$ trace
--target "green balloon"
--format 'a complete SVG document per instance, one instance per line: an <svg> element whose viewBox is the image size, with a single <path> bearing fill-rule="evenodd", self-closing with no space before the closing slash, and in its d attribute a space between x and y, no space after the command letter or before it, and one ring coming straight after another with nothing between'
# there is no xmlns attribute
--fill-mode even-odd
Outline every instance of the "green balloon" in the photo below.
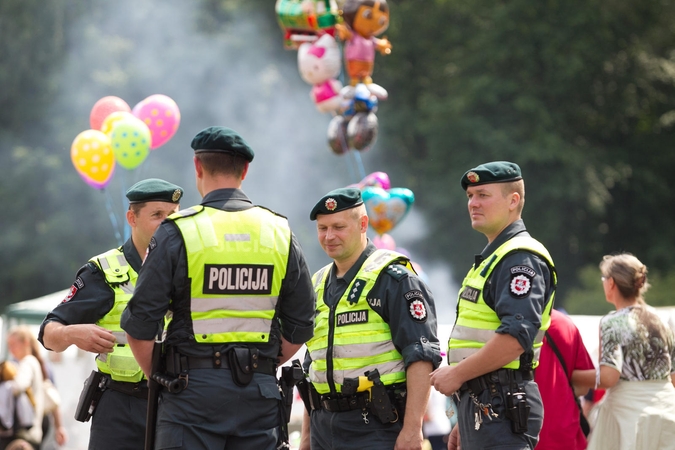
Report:
<svg viewBox="0 0 675 450"><path fill-rule="evenodd" d="M150 151L151 137L150 130L144 122L136 118L127 118L117 122L114 126L111 135L111 144L116 160L120 166L128 170L132 170L139 166L147 157Z"/></svg>

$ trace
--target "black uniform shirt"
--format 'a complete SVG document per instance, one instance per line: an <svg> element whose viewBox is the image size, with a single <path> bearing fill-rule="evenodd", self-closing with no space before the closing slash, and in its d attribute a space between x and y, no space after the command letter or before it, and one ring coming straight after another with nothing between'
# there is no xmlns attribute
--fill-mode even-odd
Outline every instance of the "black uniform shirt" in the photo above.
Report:
<svg viewBox="0 0 675 450"><path fill-rule="evenodd" d="M486 304L494 310L501 321L501 325L497 328L496 333L508 334L516 338L525 350L532 349L533 343L541 325L542 315L547 301L550 297L553 286L550 268L545 260L526 250L518 250L503 258L493 270L484 289L484 297ZM504 229L492 243L488 244L480 255L476 255L476 265L488 258L499 247L514 236L531 236L527 233L523 220L517 220Z"/></svg>
<svg viewBox="0 0 675 450"><path fill-rule="evenodd" d="M114 291L107 283L103 273L96 264L89 262L77 272L76 279L65 299L53 310L46 316L39 330L38 339L44 346L43 337L45 325L52 320L66 325L95 323L107 314L112 308L114 304ZM130 237L122 247L124 257L133 269L138 273L142 265L142 261Z"/></svg>
<svg viewBox="0 0 675 450"><path fill-rule="evenodd" d="M167 310L171 310L173 315L168 331L166 343L170 347L175 347L181 354L206 357L211 356L215 350L223 352L233 344L214 345L200 344L194 340L190 310L190 282L188 278L187 255L181 233L173 221L168 220L162 223L152 238L147 256L139 276L134 294L122 316L121 324L123 329L134 338L142 340L153 340L160 330ZM281 287L276 317L273 321L269 344L247 344L259 349L262 357L275 358L279 355L280 335L293 344L303 344L313 336L315 301L310 274L301 249L294 235L292 235L286 276ZM240 211L254 207L247 196L240 189L219 189L209 193L203 198L202 205L227 211Z"/></svg>
<svg viewBox="0 0 675 450"><path fill-rule="evenodd" d="M390 328L394 345L403 357L406 367L417 361L431 361L435 369L441 362L439 341L437 337L437 323L434 300L431 292L422 280L403 265L394 264L381 273L366 299L372 309L383 318ZM324 291L324 301L329 308L335 306L346 290L350 286L366 259L377 249L369 239L368 244L356 262L341 279L336 276L336 268L333 263ZM305 366L309 365L309 356L306 357Z"/></svg>

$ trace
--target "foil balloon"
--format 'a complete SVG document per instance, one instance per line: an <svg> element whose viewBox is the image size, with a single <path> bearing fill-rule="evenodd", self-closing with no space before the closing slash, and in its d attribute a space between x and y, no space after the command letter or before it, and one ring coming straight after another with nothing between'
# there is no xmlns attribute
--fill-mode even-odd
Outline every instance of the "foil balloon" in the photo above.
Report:
<svg viewBox="0 0 675 450"><path fill-rule="evenodd" d="M343 99L341 95L342 83L335 78L340 74L341 64L341 53L336 41L330 34L324 34L315 42L311 44L307 43L302 44L298 50L298 67L302 79L313 86L310 95L318 110L323 113L337 111L342 107Z"/></svg>
<svg viewBox="0 0 675 450"><path fill-rule="evenodd" d="M90 123L91 129L100 130L104 120L112 113L119 111L131 112L131 109L127 103L119 97L113 96L107 96L98 100L94 105L90 113Z"/></svg>
<svg viewBox="0 0 675 450"><path fill-rule="evenodd" d="M358 188L363 189L367 187L378 187L387 190L391 188L389 177L386 173L378 171L379 172L374 172L368 175L360 181L357 185Z"/></svg>
<svg viewBox="0 0 675 450"><path fill-rule="evenodd" d="M396 244L394 240L390 235L385 233L380 236L376 236L373 240L373 244L374 244L376 248L380 249L391 250L396 250Z"/></svg>
<svg viewBox="0 0 675 450"><path fill-rule="evenodd" d="M76 170L83 180L89 185L97 189L103 189L111 181L115 166L115 161L109 137L99 130L86 130L77 135L71 146L71 160Z"/></svg>
<svg viewBox="0 0 675 450"><path fill-rule="evenodd" d="M166 95L156 94L148 97L136 105L132 111L133 115L142 120L147 126L150 132L152 140L151 139L150 149L156 149L170 140L178 129L180 122L180 111L175 101Z"/></svg>
<svg viewBox="0 0 675 450"><path fill-rule="evenodd" d="M147 157L150 151L151 133L145 123L135 117L120 120L115 124L110 137L112 147L116 161L124 168L128 170L136 169Z"/></svg>
<svg viewBox="0 0 675 450"><path fill-rule="evenodd" d="M412 191L406 188L393 188L386 190L376 187L367 187L362 192L362 197L367 210L370 221L370 225L380 236L392 230L397 224L401 222L411 208L414 202L414 195Z"/></svg>
<svg viewBox="0 0 675 450"><path fill-rule="evenodd" d="M329 146L335 154L340 155L346 153L349 149L347 142L347 129L348 123L343 116L334 116L330 121L327 132L327 138Z"/></svg>
<svg viewBox="0 0 675 450"><path fill-rule="evenodd" d="M360 151L365 151L371 148L376 140L378 132L378 120L376 115L371 112L359 112L350 120L347 129L347 141L350 147Z"/></svg>
<svg viewBox="0 0 675 450"><path fill-rule="evenodd" d="M133 119L138 120L131 112L121 111L116 111L107 116L101 125L100 130L107 135L110 136L116 124L125 119Z"/></svg>

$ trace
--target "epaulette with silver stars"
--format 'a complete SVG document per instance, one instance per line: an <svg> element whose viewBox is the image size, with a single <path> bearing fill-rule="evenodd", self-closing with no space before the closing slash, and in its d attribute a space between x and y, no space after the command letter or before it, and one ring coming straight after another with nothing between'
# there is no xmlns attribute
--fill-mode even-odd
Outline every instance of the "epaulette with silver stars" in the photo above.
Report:
<svg viewBox="0 0 675 450"><path fill-rule="evenodd" d="M386 267L386 273L398 281L407 276L408 276L408 272L403 265L393 263Z"/></svg>

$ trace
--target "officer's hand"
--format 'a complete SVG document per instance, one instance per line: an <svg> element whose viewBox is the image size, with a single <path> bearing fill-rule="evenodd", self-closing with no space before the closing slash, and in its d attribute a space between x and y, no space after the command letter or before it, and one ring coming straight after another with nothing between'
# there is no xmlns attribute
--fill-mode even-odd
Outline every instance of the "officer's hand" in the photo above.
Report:
<svg viewBox="0 0 675 450"><path fill-rule="evenodd" d="M94 324L78 324L76 325L69 325L67 328L68 339L70 343L74 344L79 348L86 351L94 353L109 353L113 351L115 342L115 338L111 331Z"/></svg>
<svg viewBox="0 0 675 450"><path fill-rule="evenodd" d="M452 430L449 436L447 450L461 450L461 444L458 425L456 425Z"/></svg>
<svg viewBox="0 0 675 450"><path fill-rule="evenodd" d="M454 368L453 366L444 366L432 371L430 379L431 383L437 391L444 395L449 396L458 390L462 386L462 381L453 376Z"/></svg>
<svg viewBox="0 0 675 450"><path fill-rule="evenodd" d="M404 425L399 434L396 441L395 445L394 450L422 450L423 446L423 440L424 440L422 432L421 427L407 427Z"/></svg>

